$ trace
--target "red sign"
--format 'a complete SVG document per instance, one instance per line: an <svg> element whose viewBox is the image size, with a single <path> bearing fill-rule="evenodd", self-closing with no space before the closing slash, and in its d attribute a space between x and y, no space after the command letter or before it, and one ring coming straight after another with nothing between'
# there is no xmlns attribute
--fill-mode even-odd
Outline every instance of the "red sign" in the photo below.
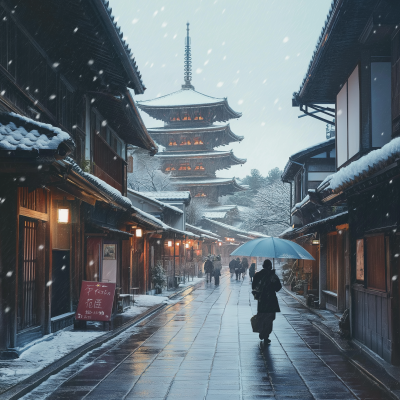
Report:
<svg viewBox="0 0 400 400"><path fill-rule="evenodd" d="M101 321L111 321L112 309L116 284L114 283L99 282L83 281L80 296L80 298L75 318L78 320Z"/></svg>

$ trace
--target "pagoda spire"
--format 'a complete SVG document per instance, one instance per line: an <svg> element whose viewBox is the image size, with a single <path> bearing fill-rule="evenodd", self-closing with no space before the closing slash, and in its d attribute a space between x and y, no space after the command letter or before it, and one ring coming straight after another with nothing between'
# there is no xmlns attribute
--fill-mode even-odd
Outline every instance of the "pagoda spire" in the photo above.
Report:
<svg viewBox="0 0 400 400"><path fill-rule="evenodd" d="M182 84L182 89L194 89L194 87L191 83L192 77L192 68L191 47L191 39L189 35L189 23L187 23L187 35L185 38L185 48L184 69L184 80L185 82L183 86Z"/></svg>

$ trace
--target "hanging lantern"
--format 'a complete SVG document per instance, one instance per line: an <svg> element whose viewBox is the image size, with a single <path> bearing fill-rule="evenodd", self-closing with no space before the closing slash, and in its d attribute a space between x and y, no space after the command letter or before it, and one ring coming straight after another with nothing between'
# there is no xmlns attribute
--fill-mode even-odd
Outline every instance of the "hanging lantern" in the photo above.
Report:
<svg viewBox="0 0 400 400"><path fill-rule="evenodd" d="M218 245L221 246L222 246L222 242L219 242Z"/></svg>
<svg viewBox="0 0 400 400"><path fill-rule="evenodd" d="M168 241L168 247L172 247L172 241Z"/></svg>
<svg viewBox="0 0 400 400"><path fill-rule="evenodd" d="M142 238L143 233L142 229L138 228L139 229L136 229L135 233L136 237L140 238L141 236Z"/></svg>
<svg viewBox="0 0 400 400"><path fill-rule="evenodd" d="M189 244L187 242L185 245L186 248L189 248Z"/></svg>

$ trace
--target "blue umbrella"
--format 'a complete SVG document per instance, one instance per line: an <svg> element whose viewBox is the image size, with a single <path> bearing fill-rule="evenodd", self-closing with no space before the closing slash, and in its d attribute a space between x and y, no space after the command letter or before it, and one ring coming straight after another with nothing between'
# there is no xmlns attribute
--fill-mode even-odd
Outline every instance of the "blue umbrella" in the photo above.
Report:
<svg viewBox="0 0 400 400"><path fill-rule="evenodd" d="M271 237L264 237L266 238L254 239L242 245L232 252L230 256L240 256L257 257L291 259L313 260L315 259L302 247L296 243L283 239Z"/></svg>

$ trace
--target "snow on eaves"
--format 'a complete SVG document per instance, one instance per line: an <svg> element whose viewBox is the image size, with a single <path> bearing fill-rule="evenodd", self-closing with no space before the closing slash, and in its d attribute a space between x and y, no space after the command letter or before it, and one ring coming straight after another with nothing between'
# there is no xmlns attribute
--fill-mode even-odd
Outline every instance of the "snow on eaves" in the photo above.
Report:
<svg viewBox="0 0 400 400"><path fill-rule="evenodd" d="M98 189L106 194L114 201L118 204L125 208L130 209L132 205L131 201L126 197L124 196L116 189L99 178L93 175L82 170L76 162L72 158L68 157L64 160L71 165L73 171L88 181L94 186Z"/></svg>
<svg viewBox="0 0 400 400"><path fill-rule="evenodd" d="M216 225L236 233L239 234L246 235L255 236L259 238L264 237L268 237L270 236L257 232L253 232L242 230L231 225L230 225L217 221L208 218L204 218L202 219L214 225Z"/></svg>
<svg viewBox="0 0 400 400"><path fill-rule="evenodd" d="M353 162L336 173L332 175L328 189L332 190L335 192L339 192L352 185L358 181L372 175L379 170L394 162L395 159L400 157L400 138L395 138L380 149L374 150L369 153L358 160Z"/></svg>
<svg viewBox="0 0 400 400"><path fill-rule="evenodd" d="M160 191L156 192L138 192L141 194L147 197L156 199L160 201L167 200L173 201L176 200L189 200L191 196L189 191Z"/></svg>
<svg viewBox="0 0 400 400"><path fill-rule="evenodd" d="M219 238L221 237L217 234L212 232L186 223L186 227L187 229L196 231L200 233L202 237L203 236L206 236L214 239Z"/></svg>
<svg viewBox="0 0 400 400"><path fill-rule="evenodd" d="M307 196L305 196L303 200L300 202L295 204L291 211L291 213L295 212L298 209L302 208L302 206L303 206L310 201L310 198L308 194Z"/></svg>
<svg viewBox="0 0 400 400"><path fill-rule="evenodd" d="M144 192L139 192L128 188L128 192L129 192L142 198L144 198L151 202L152 202L160 206L160 207L167 208L176 212L180 214L184 214L183 210L179 209L179 208L164 202L162 202L157 199L153 197L150 197L142 193L146 193Z"/></svg>
<svg viewBox="0 0 400 400"><path fill-rule="evenodd" d="M73 147L74 143L69 134L56 127L49 124L39 122L12 112L10 113L0 113L0 149L9 151L18 150L30 151L35 150L57 150L59 146L62 142L67 142L69 146Z"/></svg>

